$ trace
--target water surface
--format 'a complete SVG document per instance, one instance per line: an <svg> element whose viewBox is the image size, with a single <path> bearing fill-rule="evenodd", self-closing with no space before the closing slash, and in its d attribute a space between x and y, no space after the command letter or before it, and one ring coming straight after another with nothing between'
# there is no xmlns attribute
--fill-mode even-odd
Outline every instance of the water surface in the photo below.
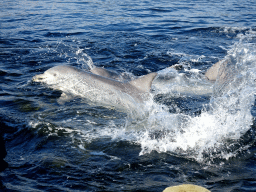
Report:
<svg viewBox="0 0 256 192"><path fill-rule="evenodd" d="M2 190L11 191L161 191L169 186L187 183L200 185L212 191L256 191L255 122L255 60L256 56L255 33L255 1L208 1L204 0L192 1L116 1L112 0L100 1L28 1L4 1L0 3L0 109L1 131L6 142L7 155L5 160L10 166L1 173ZM173 76L175 81L153 82L153 99L146 103L145 118L138 118L132 114L92 104L81 98L76 98L62 105L57 102L62 93L32 81L32 77L54 66L64 64L86 70L93 66L103 67L119 73L123 73L132 78L152 72ZM229 62L221 67L226 73L226 79L219 78L215 84L207 81L203 75L214 63L223 59ZM164 69L175 64L183 65L183 69L176 71ZM190 92L199 86L203 89L196 94ZM180 94L180 87L188 92Z"/></svg>

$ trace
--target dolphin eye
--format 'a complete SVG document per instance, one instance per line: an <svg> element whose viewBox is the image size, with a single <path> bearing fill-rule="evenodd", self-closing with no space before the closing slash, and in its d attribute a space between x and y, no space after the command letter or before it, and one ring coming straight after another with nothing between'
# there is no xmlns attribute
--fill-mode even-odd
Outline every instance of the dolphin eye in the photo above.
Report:
<svg viewBox="0 0 256 192"><path fill-rule="evenodd" d="M54 73L53 76L56 77L57 75L57 73Z"/></svg>

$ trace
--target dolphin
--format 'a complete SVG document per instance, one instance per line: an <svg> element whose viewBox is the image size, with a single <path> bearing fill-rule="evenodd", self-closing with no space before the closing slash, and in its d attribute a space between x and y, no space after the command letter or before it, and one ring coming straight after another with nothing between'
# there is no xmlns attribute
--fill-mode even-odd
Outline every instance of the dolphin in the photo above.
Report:
<svg viewBox="0 0 256 192"><path fill-rule="evenodd" d="M34 76L32 80L35 82L39 82L47 84L50 88L62 91L62 94L60 100L65 100L69 96L76 96L84 98L89 100L94 103L100 104L100 105L113 107L117 109L135 109L139 107L143 102L147 101L150 97L150 92L152 81L156 77L157 73L151 73L147 75L138 78L132 81L124 82L118 81L107 76L101 76L88 71L84 71L71 66L62 65L64 66L56 66L47 70L42 74Z"/></svg>
<svg viewBox="0 0 256 192"><path fill-rule="evenodd" d="M161 92L171 92L180 94L185 95L203 95L207 96L212 95L213 91L214 83L217 79L219 73L219 69L221 65L226 62L224 60L220 60L220 61L216 63L206 71L206 73L202 76L201 80L192 79L188 78L183 74L179 74L176 70L180 70L184 67L180 64L176 64L157 72L157 77L155 77L152 83L152 88L153 86L154 93ZM107 69L94 66L89 72L102 76L120 81L126 81L132 79L123 74L119 74L113 71Z"/></svg>
<svg viewBox="0 0 256 192"><path fill-rule="evenodd" d="M116 72L108 70L104 68L96 67L95 67L90 70L90 72L91 72L98 75L113 79L118 80L122 80L122 79L126 80L127 79L131 79L129 78L124 76L124 74L118 75ZM208 69L204 75L209 81L216 81L216 80L218 76L219 69L222 63L226 63L226 61L222 60L220 60ZM170 69L178 70L183 68L182 65L178 64L175 64L163 70ZM166 78L165 76L164 78Z"/></svg>

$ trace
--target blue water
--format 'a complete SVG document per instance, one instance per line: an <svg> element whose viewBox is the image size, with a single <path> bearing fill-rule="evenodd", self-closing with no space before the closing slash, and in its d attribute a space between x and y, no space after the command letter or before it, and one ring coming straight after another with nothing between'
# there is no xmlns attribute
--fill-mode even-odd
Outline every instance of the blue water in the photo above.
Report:
<svg viewBox="0 0 256 192"><path fill-rule="evenodd" d="M17 1L13 0L0 2L0 110L1 132L6 143L7 155L4 160L10 165L0 174L2 184L0 190L5 191L163 191L166 187L187 183L199 185L213 191L256 191L255 119L256 115L255 101L256 49L256 5L254 0L242 0L213 1L209 0L183 1L129 1L100 0L94 1ZM153 99L147 105L150 109L145 117L141 119L129 114L101 106L95 106L80 98L75 98L63 105L57 102L61 92L49 88L43 85L32 82L32 77L54 66L64 64L87 70L93 65L126 74L131 78L154 72L167 74L174 73L176 82L153 83ZM203 75L213 64L223 59L229 62L222 67L227 74L224 79L220 76L215 84L204 79ZM175 92L177 85L191 92L192 88L199 85L205 89L196 94ZM164 70L175 64L183 65L183 69L176 71Z"/></svg>

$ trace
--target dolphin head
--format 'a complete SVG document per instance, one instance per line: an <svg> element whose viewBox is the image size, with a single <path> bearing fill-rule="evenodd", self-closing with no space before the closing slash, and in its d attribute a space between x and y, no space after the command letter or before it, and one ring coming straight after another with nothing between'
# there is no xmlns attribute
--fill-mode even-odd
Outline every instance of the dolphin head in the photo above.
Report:
<svg viewBox="0 0 256 192"><path fill-rule="evenodd" d="M41 74L34 76L32 80L35 82L40 82L45 83L49 85L52 85L57 84L61 81L63 81L69 77L70 75L71 74L75 72L76 70L75 68L68 66L56 66L54 67L49 69L42 74Z"/></svg>
<svg viewBox="0 0 256 192"><path fill-rule="evenodd" d="M50 69L49 69L42 74L41 74L34 76L32 80L35 82L40 82L48 84L54 84L58 81L57 80L60 75L58 71L53 68L52 68Z"/></svg>

